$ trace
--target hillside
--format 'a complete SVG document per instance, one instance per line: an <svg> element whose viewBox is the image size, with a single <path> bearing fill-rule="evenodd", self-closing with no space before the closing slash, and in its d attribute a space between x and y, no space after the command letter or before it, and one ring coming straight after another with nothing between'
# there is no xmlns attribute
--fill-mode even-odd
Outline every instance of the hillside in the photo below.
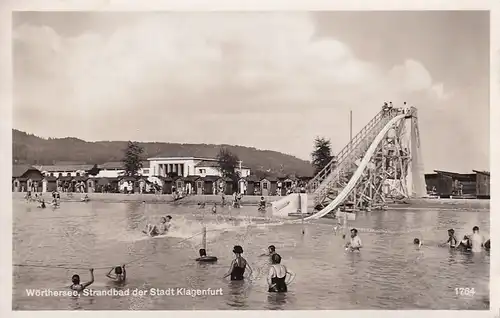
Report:
<svg viewBox="0 0 500 318"><path fill-rule="evenodd" d="M53 164L60 161L93 164L99 164L111 161L120 161L123 156L123 151L127 145L127 141L110 141L88 142L73 137L44 139L18 130L13 129L13 163L40 164ZM254 171L265 171L270 170L271 174L279 173L282 164L284 174L296 174L302 176L312 176L313 170L310 163L290 155L268 150L259 150L255 148L229 145L197 144L189 144L150 142L139 144L145 149L144 158L151 157L161 154L207 157L216 157L221 146L226 147L240 158L245 166L249 167Z"/></svg>

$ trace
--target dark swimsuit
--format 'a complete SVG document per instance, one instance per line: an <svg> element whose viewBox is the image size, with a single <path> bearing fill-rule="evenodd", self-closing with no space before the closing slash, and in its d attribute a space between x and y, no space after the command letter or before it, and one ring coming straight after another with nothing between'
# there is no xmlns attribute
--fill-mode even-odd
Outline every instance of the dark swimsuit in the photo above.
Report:
<svg viewBox="0 0 500 318"><path fill-rule="evenodd" d="M270 287L268 291L269 292L287 292L286 277L286 273L285 276L281 278L279 278L276 276L271 279L271 281L274 286ZM274 270L277 275L275 267Z"/></svg>
<svg viewBox="0 0 500 318"><path fill-rule="evenodd" d="M241 266L241 262L238 258L234 261L235 263L231 273L231 280L234 281L239 281L244 279L244 275L246 267L246 261L242 260L244 262L244 266Z"/></svg>

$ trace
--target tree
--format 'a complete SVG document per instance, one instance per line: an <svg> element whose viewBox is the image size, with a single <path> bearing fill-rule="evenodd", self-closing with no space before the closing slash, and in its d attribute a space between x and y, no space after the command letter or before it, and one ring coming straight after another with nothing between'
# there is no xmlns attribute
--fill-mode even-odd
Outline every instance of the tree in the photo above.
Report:
<svg viewBox="0 0 500 318"><path fill-rule="evenodd" d="M126 149L125 149L123 161L125 169L124 176L137 176L138 172L142 167L141 156L145 150L136 142L129 141Z"/></svg>
<svg viewBox="0 0 500 318"><path fill-rule="evenodd" d="M314 141L314 149L311 154L312 158L312 164L315 170L315 175L319 172L335 157L331 155L331 144L330 140L323 137L316 137Z"/></svg>
<svg viewBox="0 0 500 318"><path fill-rule="evenodd" d="M233 182L237 182L239 175L236 171L236 168L239 164L239 158L229 150L226 148L220 148L219 152L217 156L218 168L224 178L225 177L230 178Z"/></svg>

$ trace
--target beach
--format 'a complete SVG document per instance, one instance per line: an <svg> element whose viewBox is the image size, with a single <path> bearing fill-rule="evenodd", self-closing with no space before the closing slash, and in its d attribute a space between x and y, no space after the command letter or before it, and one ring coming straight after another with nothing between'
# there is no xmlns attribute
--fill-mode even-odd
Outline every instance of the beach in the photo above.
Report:
<svg viewBox="0 0 500 318"><path fill-rule="evenodd" d="M190 195L178 200L174 200L172 194L163 194L159 195L151 194L143 194L135 193L131 194L113 193L87 193L90 201L109 203L144 202L149 203L180 205L197 205L201 203L210 204L221 203L221 195ZM417 209L417 210L429 208L446 209L452 210L456 209L481 210L490 208L490 200L468 199L423 199L410 199L407 204L388 203L388 209ZM241 200L241 205L253 206L257 206L260 200L261 196L243 196ZM61 193L61 202L80 202L83 195L82 193L73 193L72 197L65 193ZM283 198L279 196L265 196L266 203L270 203ZM13 192L13 199L18 200L23 199L26 194L21 192ZM51 193L43 193L43 198L47 201L51 201ZM232 202L232 195L225 195L226 203Z"/></svg>

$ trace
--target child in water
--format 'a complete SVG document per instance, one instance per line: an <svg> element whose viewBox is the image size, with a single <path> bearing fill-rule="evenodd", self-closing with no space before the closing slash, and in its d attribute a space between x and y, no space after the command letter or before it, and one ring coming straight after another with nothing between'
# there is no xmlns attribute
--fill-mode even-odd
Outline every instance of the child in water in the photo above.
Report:
<svg viewBox="0 0 500 318"><path fill-rule="evenodd" d="M111 269L106 276L116 282L124 282L126 278L126 274L125 265L121 265L123 266L119 266L112 268ZM114 269L114 275L111 274L111 273Z"/></svg>
<svg viewBox="0 0 500 318"><path fill-rule="evenodd" d="M72 276L72 285L70 285L70 289L80 292L81 292L86 288L91 285L94 281L94 275L93 273L94 269L92 268L90 269L89 269L91 277L91 279L89 282L85 283L82 284L80 281L80 276L76 274Z"/></svg>
<svg viewBox="0 0 500 318"><path fill-rule="evenodd" d="M266 202L264 197L262 196L260 199L259 203L259 207L258 210L261 211L265 210L266 208Z"/></svg>
<svg viewBox="0 0 500 318"><path fill-rule="evenodd" d="M215 202L212 208L212 213L215 214L217 213L217 205Z"/></svg>

